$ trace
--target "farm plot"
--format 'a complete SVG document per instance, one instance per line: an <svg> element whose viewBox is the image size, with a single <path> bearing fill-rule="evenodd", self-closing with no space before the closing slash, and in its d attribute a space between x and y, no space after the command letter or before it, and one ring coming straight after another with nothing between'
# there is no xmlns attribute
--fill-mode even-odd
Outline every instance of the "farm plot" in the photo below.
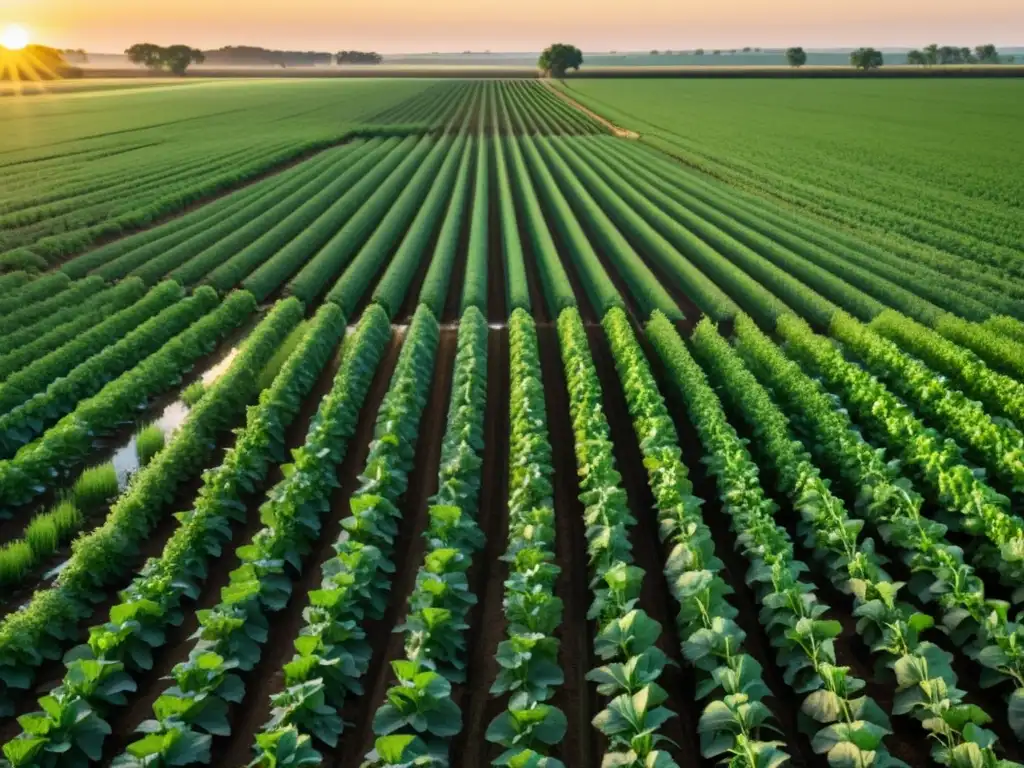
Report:
<svg viewBox="0 0 1024 768"><path fill-rule="evenodd" d="M158 225L57 258L49 269L0 274L0 585L0 739L6 766L147 765L558 766L823 765L1011 767L1024 758L1024 588L1024 373L1020 368L1024 302L982 270L903 269L859 230L840 229L707 175L637 140L619 138L540 82L458 81L420 86L378 110L348 139Z"/></svg>

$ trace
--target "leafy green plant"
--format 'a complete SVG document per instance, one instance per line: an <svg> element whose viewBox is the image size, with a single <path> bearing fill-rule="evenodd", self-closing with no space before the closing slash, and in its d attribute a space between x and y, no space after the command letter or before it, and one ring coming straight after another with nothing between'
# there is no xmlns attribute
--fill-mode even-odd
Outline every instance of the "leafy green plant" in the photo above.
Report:
<svg viewBox="0 0 1024 768"><path fill-rule="evenodd" d="M559 761L545 756L561 737L546 743L527 734L521 740L508 735L508 728L516 729L517 712L538 709L556 719L565 715L547 703L565 679L559 663L559 640L556 634L563 618L563 603L555 594L555 586L560 570L555 564L555 519L552 482L553 468L537 335L535 323L526 311L517 308L509 317L510 371L509 502L508 547L503 558L510 567L504 586L504 609L508 623L507 638L499 643L496 658L500 669L490 692L495 695L511 694L507 709L490 724L485 738L505 746L504 764L561 766Z"/></svg>
<svg viewBox="0 0 1024 768"><path fill-rule="evenodd" d="M426 403L440 331L436 321L425 307L419 308L411 324L386 396L378 411L374 434L357 493L350 498L351 515L342 521L342 533L335 545L336 556L324 563L321 587L309 594L310 604L304 613L306 624L294 644L298 654L284 667L286 689L276 696L274 714L257 739L254 766L279 765L279 741L271 736L290 728L330 745L341 733L342 723L338 712L348 695L362 693L360 679L367 671L372 654L361 626L365 618L382 618L388 603L387 594L395 567L391 560L401 514L397 505L408 484L408 474L412 467L420 417ZM283 569L283 558L297 556L289 551L316 533L319 525L298 493L271 494L288 505L276 507L273 517L283 535L294 527L293 541L264 537L261 549L274 542L278 572ZM330 449L318 447L331 434L314 428L290 477L301 488L319 485L308 476L314 471L334 474L333 465L321 466ZM380 354L391 325L382 309L374 304L367 311L366 353ZM395 706L427 704L426 697L434 688L417 698L414 673L408 697L395 694ZM313 706L286 708L284 702L309 700L310 684L320 685ZM343 368L366 372L366 364L353 356L344 356ZM252 548L251 559L267 561L269 556ZM387 723L399 727L398 719L412 713L400 710L401 714ZM352 413L345 430L354 430L356 413Z"/></svg>
<svg viewBox="0 0 1024 768"><path fill-rule="evenodd" d="M202 379L197 379L183 389L180 395L181 401L191 408L196 405L206 392L207 388Z"/></svg>
<svg viewBox="0 0 1024 768"><path fill-rule="evenodd" d="M85 469L79 476L72 488L71 495L75 502L80 508L88 510L98 509L114 500L118 495L120 490L116 468L111 461L103 464Z"/></svg>
<svg viewBox="0 0 1024 768"><path fill-rule="evenodd" d="M150 424L135 434L135 445L140 467L144 467L163 449L166 439L162 428L156 424Z"/></svg>
<svg viewBox="0 0 1024 768"><path fill-rule="evenodd" d="M606 665L591 671L587 678L597 684L607 706L593 718L593 724L608 740L604 764L625 766L650 765L669 767L677 765L659 746L666 740L658 729L675 714L663 705L668 695L656 682L669 660L655 646L663 627L638 606L644 571L632 564L630 530L635 524L615 464L610 428L602 410L602 391L584 327L577 309L565 309L558 318L558 331L569 396L569 405L586 530L593 600L587 617L598 622L593 651Z"/></svg>
<svg viewBox="0 0 1024 768"><path fill-rule="evenodd" d="M81 616L91 611L97 594L106 594L108 585L123 577L126 567L181 482L201 470L219 436L244 414L248 399L255 399L250 371L262 365L303 314L298 301L280 302L255 330L230 368L181 426L174 441L144 469L112 508L104 524L79 539L55 584L37 592L22 610L7 615L0 626L0 709L10 703L11 691L31 687L34 670L49 659L58 659L77 635L75 629ZM161 628L176 620L176 605L181 596L199 594L195 580L205 578L205 558L219 552L219 543L227 539L226 519L239 511L236 494L253 486L250 471L259 471L260 463L253 456L265 456L272 435L279 435L275 420L276 407L297 407L301 397L284 398L268 412L269 403L252 413L260 427L246 434L225 474L214 473L204 485L202 512L183 516L163 555L150 563L111 611L110 624L92 628L88 655L125 662L134 670L151 667L151 647L165 642ZM300 368L292 374L310 388L316 375Z"/></svg>

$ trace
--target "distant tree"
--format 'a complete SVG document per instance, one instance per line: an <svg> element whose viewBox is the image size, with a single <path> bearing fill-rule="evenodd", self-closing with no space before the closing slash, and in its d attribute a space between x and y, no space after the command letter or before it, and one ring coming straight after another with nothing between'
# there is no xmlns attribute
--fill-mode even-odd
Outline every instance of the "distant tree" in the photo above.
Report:
<svg viewBox="0 0 1024 768"><path fill-rule="evenodd" d="M383 60L382 56L375 52L347 51L341 51L335 55L335 61L338 65L353 64L367 64L374 65L381 64Z"/></svg>
<svg viewBox="0 0 1024 768"><path fill-rule="evenodd" d="M64 52L58 49L30 43L14 57L7 62L7 66L0 66L0 81L44 80L82 77L81 70L68 66ZM0 52L6 50L0 45Z"/></svg>
<svg viewBox="0 0 1024 768"><path fill-rule="evenodd" d="M1002 59L1003 63L1012 64L1014 64L1016 60L1016 56L1012 55L1005 57Z"/></svg>
<svg viewBox="0 0 1024 768"><path fill-rule="evenodd" d="M563 78L569 69L578 70L583 63L583 55L579 48L569 44L557 43L550 46L543 51L538 60L538 66L546 75L558 78Z"/></svg>
<svg viewBox="0 0 1024 768"><path fill-rule="evenodd" d="M806 64L807 59L807 55L805 51L802 47L790 47L786 52L787 61L791 67L800 67Z"/></svg>
<svg viewBox="0 0 1024 768"><path fill-rule="evenodd" d="M651 56L655 56L659 55L659 51L657 49L653 49L649 52Z"/></svg>
<svg viewBox="0 0 1024 768"><path fill-rule="evenodd" d="M702 56L705 54L705 50L703 48L699 48L695 50L695 55L698 56Z"/></svg>
<svg viewBox="0 0 1024 768"><path fill-rule="evenodd" d="M925 64L931 66L939 63L939 46L936 44L931 44L926 46L923 52L925 57Z"/></svg>
<svg viewBox="0 0 1024 768"><path fill-rule="evenodd" d="M994 44L986 44L975 47L975 55L979 63L992 64L996 64L1000 63L1000 57Z"/></svg>
<svg viewBox="0 0 1024 768"><path fill-rule="evenodd" d="M154 44L144 43L134 45L124 51L132 63L155 70L163 68L163 48Z"/></svg>
<svg viewBox="0 0 1024 768"><path fill-rule="evenodd" d="M749 47L744 47L743 50L744 53L748 53L751 52L751 48L748 46Z"/></svg>
<svg viewBox="0 0 1024 768"><path fill-rule="evenodd" d="M124 52L133 63L155 70L161 70L166 69L172 73L180 76L184 74L188 67L193 63L200 64L205 61L205 54L201 51L186 45L172 45L167 48L147 43L132 45Z"/></svg>
<svg viewBox="0 0 1024 768"><path fill-rule="evenodd" d="M759 47L755 47L754 50L754 52L759 53L761 53L762 49Z"/></svg>
<svg viewBox="0 0 1024 768"><path fill-rule="evenodd" d="M850 60L852 65L858 69L865 70L875 69L883 66L884 62L882 53L872 48L860 48L850 54Z"/></svg>
<svg viewBox="0 0 1024 768"><path fill-rule="evenodd" d="M713 50L713 55L719 55L721 54L721 50L719 49Z"/></svg>
<svg viewBox="0 0 1024 768"><path fill-rule="evenodd" d="M907 58L907 63L910 65L915 65L924 66L928 64L926 54L919 50L915 50L908 51Z"/></svg>
<svg viewBox="0 0 1024 768"><path fill-rule="evenodd" d="M202 64L206 58L203 52L186 45L172 45L164 50L163 58L165 65L170 72L179 76L183 76L190 65L195 64Z"/></svg>

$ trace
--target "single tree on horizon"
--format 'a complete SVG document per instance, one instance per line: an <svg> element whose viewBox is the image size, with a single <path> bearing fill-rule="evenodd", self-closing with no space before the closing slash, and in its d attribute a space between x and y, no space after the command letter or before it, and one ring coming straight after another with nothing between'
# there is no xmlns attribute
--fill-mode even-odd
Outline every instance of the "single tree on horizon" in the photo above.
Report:
<svg viewBox="0 0 1024 768"><path fill-rule="evenodd" d="M786 59L790 66L799 68L807 63L807 52L801 47L797 46L795 47L790 47L786 52Z"/></svg>
<svg viewBox="0 0 1024 768"><path fill-rule="evenodd" d="M858 69L866 71L872 69L876 69L884 65L884 59L882 53L875 49L869 47L867 48L860 48L854 51L850 55L850 60L852 65Z"/></svg>
<svg viewBox="0 0 1024 768"><path fill-rule="evenodd" d="M560 43L556 43L545 49L541 54L538 60L538 67L548 76L562 78L569 69L578 70L583 63L583 57L580 49L572 45Z"/></svg>

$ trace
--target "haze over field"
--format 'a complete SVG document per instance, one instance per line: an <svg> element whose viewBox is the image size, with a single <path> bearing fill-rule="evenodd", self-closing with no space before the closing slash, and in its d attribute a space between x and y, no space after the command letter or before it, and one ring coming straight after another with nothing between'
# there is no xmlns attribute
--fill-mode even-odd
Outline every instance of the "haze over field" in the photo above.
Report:
<svg viewBox="0 0 1024 768"><path fill-rule="evenodd" d="M569 39L585 50L756 46L777 47L797 43L811 47L860 46L868 42L876 47L922 45L937 39L971 45L980 40L1008 46L1020 41L1009 37L1024 27L1024 4L1016 0L978 0L967 5L956 0L869 0L840 6L815 0L779 0L771 4L755 0L723 0L709 4L681 4L674 0L637 0L628 4L601 0L571 0L558 4L537 0L507 3L496 0L383 0L361 5L322 0L294 0L286 4L262 0L180 1L169 4L140 4L132 0L2 0L0 17L28 26L36 40L53 46L117 52L142 39L161 44L183 42L203 49L241 43L279 48L336 50L339 46L387 53L476 50L538 50L554 39Z"/></svg>

